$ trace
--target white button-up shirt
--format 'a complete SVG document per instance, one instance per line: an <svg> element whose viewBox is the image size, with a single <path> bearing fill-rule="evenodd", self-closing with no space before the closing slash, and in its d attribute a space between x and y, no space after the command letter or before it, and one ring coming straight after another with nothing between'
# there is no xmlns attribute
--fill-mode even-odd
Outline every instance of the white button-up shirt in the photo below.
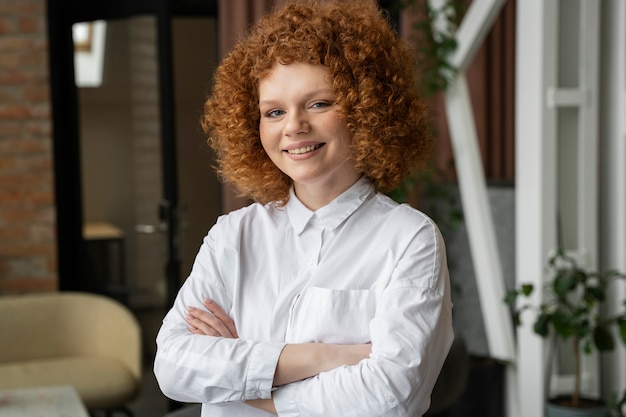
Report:
<svg viewBox="0 0 626 417"><path fill-rule="evenodd" d="M243 400L273 397L279 416L366 417L400 416L411 417L424 414L429 407L431 391L453 339L450 290L444 243L436 226L427 216L407 205L400 205L376 191L367 179L363 178L325 207L311 212L292 193L286 206L254 204L220 217L204 239L190 275L180 290L173 307L165 317L157 338L158 347L154 368L161 389L170 398L183 402L202 402L202 417L239 417L268 416L265 412L244 405ZM280 351L285 344L305 342L356 344L372 342L371 356L354 366L346 366L277 388L271 386ZM184 319L189 306L201 308L206 297L220 304L235 322L239 338L233 339L191 334Z"/></svg>

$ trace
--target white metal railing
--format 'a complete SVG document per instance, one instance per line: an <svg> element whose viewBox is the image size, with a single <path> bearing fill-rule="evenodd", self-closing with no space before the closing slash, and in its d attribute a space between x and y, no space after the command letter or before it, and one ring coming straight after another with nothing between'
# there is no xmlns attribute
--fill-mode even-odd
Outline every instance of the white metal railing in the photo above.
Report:
<svg viewBox="0 0 626 417"><path fill-rule="evenodd" d="M622 0L602 0L602 28L608 35L601 40L611 40L602 44L602 72L601 72L603 104L600 121L602 142L600 170L602 174L601 187L601 195L602 243L600 260L604 268L615 268L626 272L626 184L626 82L626 3ZM611 353L603 355L603 387L609 395L615 392L624 392L626 386L626 349L622 347ZM626 297L626 282L612 288L609 312L615 313L624 309L623 302Z"/></svg>
<svg viewBox="0 0 626 417"><path fill-rule="evenodd" d="M577 117L576 138L569 138L559 130L565 126L558 125L556 134L560 144L558 149L562 153L563 147L568 146L565 139L572 139L576 148L576 160L570 161L574 166L575 177L568 180L573 183L575 191L575 210L561 202L560 209L563 213L569 209L573 224L565 224L564 227L575 228L574 241L565 247L578 259L581 266L591 270L598 270L598 184L599 120L600 20L600 2L596 0L579 0L578 5L578 45L577 58L578 86L563 88L558 79L553 85L547 85L546 103L548 107L557 111L569 108L575 108ZM599 363L597 355L583 355L582 385L584 393L594 396L599 396ZM549 388L551 393L571 392L573 376L554 366ZM559 27L558 17L564 18L563 10L557 17L556 27ZM559 2L557 6L566 7L573 5ZM566 184L568 178L560 178L560 184Z"/></svg>
<svg viewBox="0 0 626 417"><path fill-rule="evenodd" d="M487 194L485 177L479 150L478 139L466 79L464 74L471 60L489 31L506 0L475 0L470 5L455 35L457 40L457 49L450 58L450 63L459 72L446 91L446 112L448 120L465 219L476 276L490 355L495 358L510 362L514 357L513 331L510 315L506 307L502 302L505 292L500 256L498 252L493 220ZM431 0L432 8L440 8L441 0Z"/></svg>

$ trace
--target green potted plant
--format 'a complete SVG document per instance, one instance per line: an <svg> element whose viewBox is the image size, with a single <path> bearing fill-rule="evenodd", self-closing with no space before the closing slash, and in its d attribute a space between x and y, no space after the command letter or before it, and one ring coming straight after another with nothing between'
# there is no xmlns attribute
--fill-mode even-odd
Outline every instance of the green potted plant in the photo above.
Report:
<svg viewBox="0 0 626 417"><path fill-rule="evenodd" d="M547 266L550 274L543 300L539 305L524 303L517 304L518 297L529 297L533 291L533 284L523 284L519 287L508 292L505 299L506 303L513 307L513 320L516 325L521 325L521 315L525 310L534 309L537 314L533 326L534 333L544 338L555 337L557 342L570 343L574 360L574 386L571 395L550 398L546 405L546 416L607 416L607 410L602 401L589 399L581 397L581 355L590 353L595 349L600 352L613 350L617 346L613 330L617 328L620 340L626 345L626 310L614 316L606 316L603 312L602 307L612 282L618 279L626 279L626 275L614 270L603 272L590 272L580 267L574 259L560 249L548 261Z"/></svg>

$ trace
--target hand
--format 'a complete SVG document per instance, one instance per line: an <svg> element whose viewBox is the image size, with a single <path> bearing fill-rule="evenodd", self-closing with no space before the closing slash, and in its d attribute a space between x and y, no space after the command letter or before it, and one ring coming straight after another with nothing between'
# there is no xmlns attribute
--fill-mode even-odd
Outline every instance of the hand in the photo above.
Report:
<svg viewBox="0 0 626 417"><path fill-rule="evenodd" d="M206 299L203 304L208 311L193 307L188 307L188 312L185 318L189 325L189 329L193 334L215 336L229 338L237 338L239 337L233 320L229 317L221 307L211 300Z"/></svg>

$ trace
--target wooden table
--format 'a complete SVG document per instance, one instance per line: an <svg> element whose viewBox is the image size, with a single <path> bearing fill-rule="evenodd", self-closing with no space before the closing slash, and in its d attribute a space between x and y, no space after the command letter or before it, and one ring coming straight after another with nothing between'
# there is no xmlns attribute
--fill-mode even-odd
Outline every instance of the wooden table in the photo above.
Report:
<svg viewBox="0 0 626 417"><path fill-rule="evenodd" d="M73 386L68 385L66 386L52 386L18 389L0 390L0 416L5 417L90 417L85 407Z"/></svg>
<svg viewBox="0 0 626 417"><path fill-rule="evenodd" d="M99 277L95 275L96 279L104 279L100 283L107 295L111 295L126 305L126 299L129 289L127 285L126 279L124 231L111 223L103 222L88 222L83 225L83 239L88 243L100 247L95 251L104 255L104 265L94 265L94 268L102 267L101 271L105 271L107 275Z"/></svg>

